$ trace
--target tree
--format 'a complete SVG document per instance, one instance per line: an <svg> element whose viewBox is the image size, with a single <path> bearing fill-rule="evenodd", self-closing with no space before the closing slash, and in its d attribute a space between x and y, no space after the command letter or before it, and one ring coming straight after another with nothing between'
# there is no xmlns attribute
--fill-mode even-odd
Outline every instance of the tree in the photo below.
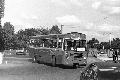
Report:
<svg viewBox="0 0 120 80"><path fill-rule="evenodd" d="M49 34L49 30L41 28L43 29L40 30L42 36L43 35L48 35Z"/></svg>
<svg viewBox="0 0 120 80"><path fill-rule="evenodd" d="M50 30L50 34L61 34L61 30L59 29L57 25L54 25Z"/></svg>
<svg viewBox="0 0 120 80"><path fill-rule="evenodd" d="M100 42L96 39L94 38L93 37L91 41L90 39L87 43L88 44L90 48L97 48L94 46Z"/></svg>
<svg viewBox="0 0 120 80"><path fill-rule="evenodd" d="M100 48L103 49L103 48L106 49L110 49L110 43L108 42L101 42L100 44Z"/></svg>
<svg viewBox="0 0 120 80"><path fill-rule="evenodd" d="M5 41L4 40L4 30L2 28L1 23L1 19L4 15L4 5L5 1L4 0L0 0L0 50L4 50L5 47L4 46Z"/></svg>
<svg viewBox="0 0 120 80"><path fill-rule="evenodd" d="M25 48L27 46L27 42L29 42L29 38L30 36L34 36L39 33L38 32L36 29L32 28L31 28L29 29L22 30L22 29L17 32L16 36L15 36L17 40L14 41L15 46L18 48Z"/></svg>
<svg viewBox="0 0 120 80"><path fill-rule="evenodd" d="M5 40L4 37L5 33L3 29L0 29L0 50L4 50L5 49L5 45L3 44L5 44Z"/></svg>
<svg viewBox="0 0 120 80"><path fill-rule="evenodd" d="M120 49L120 39L118 38L113 38L113 40L111 42L111 48Z"/></svg>
<svg viewBox="0 0 120 80"><path fill-rule="evenodd" d="M4 15L4 8L5 0L0 0L0 28L2 28L1 23L1 19Z"/></svg>
<svg viewBox="0 0 120 80"><path fill-rule="evenodd" d="M5 22L3 28L6 32L7 33L10 35L14 35L14 27L10 22L6 22L6 24Z"/></svg>
<svg viewBox="0 0 120 80"><path fill-rule="evenodd" d="M42 29L37 28L39 29L32 28L28 28L30 29L20 30L18 31L16 35L17 37L17 41L15 41L15 44L16 46L22 48L20 47L24 48L27 47L27 44L29 41L30 36L43 35L48 35L49 34L49 30L45 29L42 28Z"/></svg>
<svg viewBox="0 0 120 80"><path fill-rule="evenodd" d="M2 29L3 33L4 43L5 49L9 49L13 47L13 43L14 31L14 27L10 22L6 22L5 24L4 22L3 31Z"/></svg>

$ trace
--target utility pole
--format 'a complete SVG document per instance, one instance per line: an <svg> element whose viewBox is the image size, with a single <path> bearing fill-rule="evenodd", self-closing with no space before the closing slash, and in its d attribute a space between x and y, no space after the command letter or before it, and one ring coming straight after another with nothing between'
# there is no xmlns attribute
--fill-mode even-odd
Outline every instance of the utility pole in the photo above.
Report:
<svg viewBox="0 0 120 80"><path fill-rule="evenodd" d="M61 25L61 35L63 32L63 26L65 25Z"/></svg>
<svg viewBox="0 0 120 80"><path fill-rule="evenodd" d="M0 28L2 28L1 21L1 16L0 19Z"/></svg>
<svg viewBox="0 0 120 80"><path fill-rule="evenodd" d="M111 32L110 34L110 50L111 48Z"/></svg>

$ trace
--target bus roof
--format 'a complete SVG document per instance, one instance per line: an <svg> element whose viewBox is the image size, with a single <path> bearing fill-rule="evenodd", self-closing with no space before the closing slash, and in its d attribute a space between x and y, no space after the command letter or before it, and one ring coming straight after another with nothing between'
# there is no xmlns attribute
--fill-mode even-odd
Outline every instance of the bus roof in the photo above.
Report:
<svg viewBox="0 0 120 80"><path fill-rule="evenodd" d="M39 39L50 38L55 38L59 37L60 38L64 38L65 34L50 34L48 35L41 35L31 36L31 38L37 39L41 38Z"/></svg>
<svg viewBox="0 0 120 80"><path fill-rule="evenodd" d="M81 33L73 32L65 34L53 34L45 35L41 35L31 36L31 39L49 39L53 38L54 39L61 38L65 38L69 39L67 38L72 39L79 38L83 40L86 40L86 35Z"/></svg>

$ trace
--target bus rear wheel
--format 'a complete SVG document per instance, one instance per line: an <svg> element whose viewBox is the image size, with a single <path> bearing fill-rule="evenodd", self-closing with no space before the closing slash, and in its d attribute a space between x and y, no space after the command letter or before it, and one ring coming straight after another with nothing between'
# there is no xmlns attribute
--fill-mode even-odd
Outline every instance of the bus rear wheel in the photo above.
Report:
<svg viewBox="0 0 120 80"><path fill-rule="evenodd" d="M80 64L78 63L74 63L73 66L73 68L79 68L80 66Z"/></svg>

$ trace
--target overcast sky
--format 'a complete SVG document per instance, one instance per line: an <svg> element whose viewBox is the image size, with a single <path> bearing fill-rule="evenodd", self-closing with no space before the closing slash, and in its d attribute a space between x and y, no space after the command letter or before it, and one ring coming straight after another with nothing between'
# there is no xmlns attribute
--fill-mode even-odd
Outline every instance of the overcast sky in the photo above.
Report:
<svg viewBox="0 0 120 80"><path fill-rule="evenodd" d="M63 33L71 32L72 31L76 31L81 32L87 34L87 38L90 39L91 37L95 37L101 41L105 41L109 40L109 33L112 33L112 37L120 37L120 0L5 0L5 14L3 20L2 18L2 23L6 22L10 22L15 26L15 30L17 31L20 29L30 28L33 27L44 26L49 27L56 24L60 26L61 24L64 25L63 28Z"/></svg>

